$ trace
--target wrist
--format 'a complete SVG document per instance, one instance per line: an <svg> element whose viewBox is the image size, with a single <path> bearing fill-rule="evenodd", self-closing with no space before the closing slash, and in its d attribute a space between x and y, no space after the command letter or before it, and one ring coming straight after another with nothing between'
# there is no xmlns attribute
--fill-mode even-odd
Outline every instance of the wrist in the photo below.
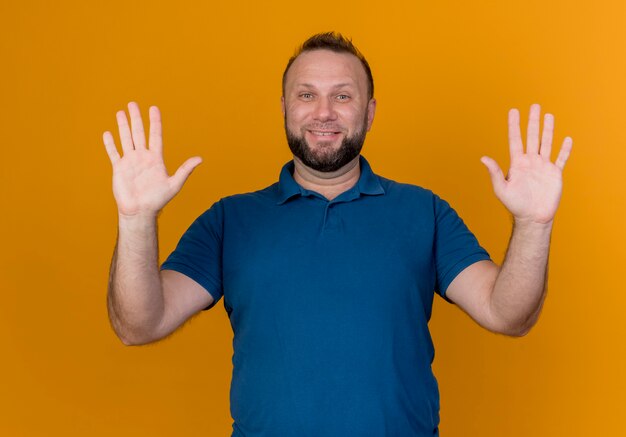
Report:
<svg viewBox="0 0 626 437"><path fill-rule="evenodd" d="M513 217L514 221L514 229L521 231L536 233L551 233L553 225L553 219L546 222L531 220L533 219Z"/></svg>
<svg viewBox="0 0 626 437"><path fill-rule="evenodd" d="M139 230L151 228L155 226L158 216L158 212L143 212L130 215L118 212L118 223L120 229L133 230Z"/></svg>

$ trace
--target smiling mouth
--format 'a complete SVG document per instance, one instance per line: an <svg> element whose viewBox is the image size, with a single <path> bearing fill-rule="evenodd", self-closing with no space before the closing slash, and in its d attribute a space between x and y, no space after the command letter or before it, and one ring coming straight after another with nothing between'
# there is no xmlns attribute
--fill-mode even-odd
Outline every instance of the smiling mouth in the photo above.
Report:
<svg viewBox="0 0 626 437"><path fill-rule="evenodd" d="M339 134L341 132L331 131L317 131L309 130L310 133L316 136L330 136Z"/></svg>

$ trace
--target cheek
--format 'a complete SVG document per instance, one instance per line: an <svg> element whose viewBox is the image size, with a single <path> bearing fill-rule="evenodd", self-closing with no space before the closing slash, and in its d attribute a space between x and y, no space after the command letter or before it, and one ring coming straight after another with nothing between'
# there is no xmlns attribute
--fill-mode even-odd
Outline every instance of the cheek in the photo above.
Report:
<svg viewBox="0 0 626 437"><path fill-rule="evenodd" d="M342 120L348 125L354 129L358 129L363 122L366 118L366 115L362 111L350 110L342 111L339 115L341 120Z"/></svg>
<svg viewBox="0 0 626 437"><path fill-rule="evenodd" d="M297 127L303 123L307 121L307 113L305 109L298 107L289 107L286 112L287 124L290 127Z"/></svg>

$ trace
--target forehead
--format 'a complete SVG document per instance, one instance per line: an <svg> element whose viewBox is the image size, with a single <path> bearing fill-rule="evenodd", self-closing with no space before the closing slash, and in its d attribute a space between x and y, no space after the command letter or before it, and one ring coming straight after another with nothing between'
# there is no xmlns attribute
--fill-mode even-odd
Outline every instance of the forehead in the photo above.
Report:
<svg viewBox="0 0 626 437"><path fill-rule="evenodd" d="M349 53L339 53L323 49L305 52L299 55L292 64L287 74L286 81L286 86L288 87L304 83L313 84L320 84L347 83L352 84L358 87L362 86L366 87L367 77L363 66L357 57Z"/></svg>

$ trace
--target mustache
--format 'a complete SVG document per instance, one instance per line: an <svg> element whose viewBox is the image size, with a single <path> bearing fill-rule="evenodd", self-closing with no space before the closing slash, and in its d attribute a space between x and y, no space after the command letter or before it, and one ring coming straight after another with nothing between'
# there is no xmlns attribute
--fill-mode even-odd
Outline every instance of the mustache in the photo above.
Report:
<svg viewBox="0 0 626 437"><path fill-rule="evenodd" d="M307 124L302 127L302 129L307 130L321 130L325 131L344 132L345 128L336 124L313 123L309 124Z"/></svg>
<svg viewBox="0 0 626 437"><path fill-rule="evenodd" d="M322 130L338 132L345 133L347 129L343 126L339 125L335 122L325 123L315 122L311 122L303 125L299 128L302 133L306 130ZM284 114L283 120L285 129L289 132L288 123L288 115Z"/></svg>

